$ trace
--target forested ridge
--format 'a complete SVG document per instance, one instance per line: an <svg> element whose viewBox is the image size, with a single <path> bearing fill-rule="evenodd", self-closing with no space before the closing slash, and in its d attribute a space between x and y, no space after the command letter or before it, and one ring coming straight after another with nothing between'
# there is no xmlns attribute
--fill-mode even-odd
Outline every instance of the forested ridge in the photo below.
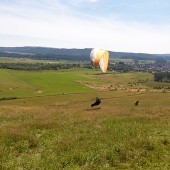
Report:
<svg viewBox="0 0 170 170"><path fill-rule="evenodd" d="M76 48L69 49L63 48L56 48L38 47L0 47L0 57L4 57L23 58L37 59L56 60L66 60L83 61L87 61L89 58L90 50L91 52L92 48L76 49ZM109 54L111 58L113 57L118 58L131 59L148 60L155 59L159 58L170 59L170 54L155 54L137 53L119 52L109 51Z"/></svg>

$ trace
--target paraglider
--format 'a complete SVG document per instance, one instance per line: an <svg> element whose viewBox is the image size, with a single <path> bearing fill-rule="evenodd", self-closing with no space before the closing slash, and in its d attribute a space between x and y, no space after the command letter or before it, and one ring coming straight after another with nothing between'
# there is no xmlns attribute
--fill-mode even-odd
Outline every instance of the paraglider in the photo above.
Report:
<svg viewBox="0 0 170 170"><path fill-rule="evenodd" d="M135 103L135 106L138 106L139 102L139 101L138 99Z"/></svg>
<svg viewBox="0 0 170 170"><path fill-rule="evenodd" d="M109 56L109 55L108 51L99 49L93 49L90 54L90 59L92 63L93 66L95 67L100 66L100 68L102 71L102 72L106 73L107 71Z"/></svg>
<svg viewBox="0 0 170 170"><path fill-rule="evenodd" d="M96 97L96 101L92 104L91 103L91 107L93 107L98 105L102 102L101 101L98 97Z"/></svg>

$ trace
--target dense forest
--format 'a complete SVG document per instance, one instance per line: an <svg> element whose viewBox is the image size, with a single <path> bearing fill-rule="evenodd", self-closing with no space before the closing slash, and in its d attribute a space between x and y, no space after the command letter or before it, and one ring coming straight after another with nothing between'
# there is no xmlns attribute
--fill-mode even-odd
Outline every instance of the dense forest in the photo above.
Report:
<svg viewBox="0 0 170 170"><path fill-rule="evenodd" d="M17 58L24 58L33 59L37 60L35 59L42 60L63 60L78 61L85 61L89 60L89 56L81 55L73 56L75 55L69 55L57 54L59 55L55 54L24 54L14 53L10 53L0 52L0 57L4 57Z"/></svg>
<svg viewBox="0 0 170 170"><path fill-rule="evenodd" d="M154 80L160 82L170 82L170 72L158 72L154 73Z"/></svg>

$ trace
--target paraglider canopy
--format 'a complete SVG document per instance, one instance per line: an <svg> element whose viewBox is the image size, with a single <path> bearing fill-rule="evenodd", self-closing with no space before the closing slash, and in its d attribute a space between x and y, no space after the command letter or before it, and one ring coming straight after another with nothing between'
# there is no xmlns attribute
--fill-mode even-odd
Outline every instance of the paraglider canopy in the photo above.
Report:
<svg viewBox="0 0 170 170"><path fill-rule="evenodd" d="M99 49L93 49L90 54L90 59L92 63L93 66L95 67L100 66L100 68L105 74L107 71L109 57L109 55L108 51Z"/></svg>

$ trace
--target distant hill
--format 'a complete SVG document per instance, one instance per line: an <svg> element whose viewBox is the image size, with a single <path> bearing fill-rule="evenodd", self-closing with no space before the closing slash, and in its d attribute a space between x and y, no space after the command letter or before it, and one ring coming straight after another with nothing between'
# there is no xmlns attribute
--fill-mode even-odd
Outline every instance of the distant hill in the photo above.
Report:
<svg viewBox="0 0 170 170"><path fill-rule="evenodd" d="M42 55L51 54L68 55L88 55L91 50L90 48L82 49L71 49L59 48L55 48L39 47L0 47L0 52L9 52L22 53L39 54L44 54Z"/></svg>
<svg viewBox="0 0 170 170"><path fill-rule="evenodd" d="M91 48L79 49L74 48L70 49L61 48L57 48L37 47L33 47L27 46L25 47L0 47L0 57L6 57L23 58L40 59L59 60L73 60L84 61L89 60L89 56L90 52L92 49ZM139 53L135 53L117 52L109 51L110 57L113 58L117 58L134 59L145 60L161 58L170 59L170 54L153 54Z"/></svg>

